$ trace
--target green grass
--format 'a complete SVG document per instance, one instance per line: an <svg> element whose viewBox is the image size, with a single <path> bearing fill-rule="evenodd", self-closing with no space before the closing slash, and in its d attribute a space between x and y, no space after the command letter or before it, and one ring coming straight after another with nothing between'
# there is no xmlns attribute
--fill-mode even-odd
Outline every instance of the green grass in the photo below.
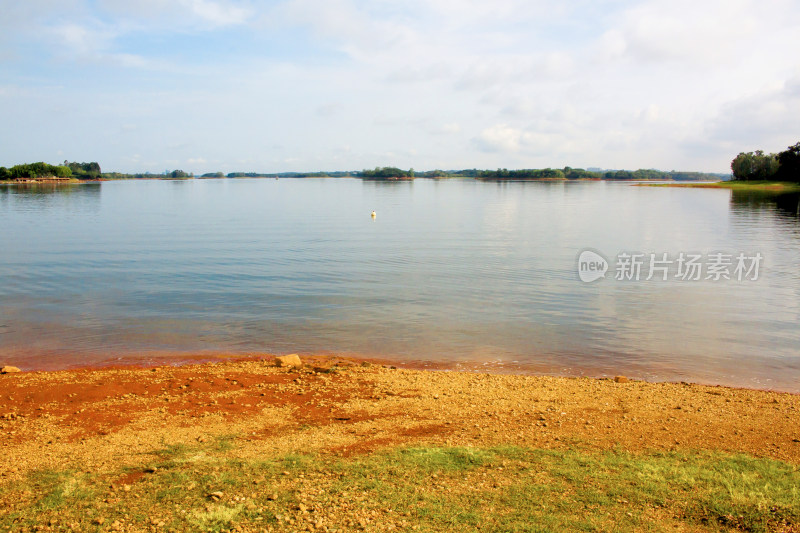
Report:
<svg viewBox="0 0 800 533"><path fill-rule="evenodd" d="M722 182L706 183L638 183L637 186L668 187L699 188L717 188L747 191L768 191L789 192L800 191L800 184L789 182L767 181L720 181Z"/></svg>
<svg viewBox="0 0 800 533"><path fill-rule="evenodd" d="M128 471L102 475L73 470L33 472L24 480L0 486L0 531L32 531L45 524L52 530L106 531L116 521L124 530L214 531L302 530L317 523L341 531L378 531L390 524L399 531L673 531L676 527L694 531L777 531L800 526L800 471L797 466L773 460L714 452L634 454L618 450L605 452L527 449L516 447L472 448L415 447L349 458L322 455L294 454L256 460L234 459L235 443L221 451L217 442L195 447L168 447L154 452L152 463L143 466L145 475L128 486L111 486Z"/></svg>

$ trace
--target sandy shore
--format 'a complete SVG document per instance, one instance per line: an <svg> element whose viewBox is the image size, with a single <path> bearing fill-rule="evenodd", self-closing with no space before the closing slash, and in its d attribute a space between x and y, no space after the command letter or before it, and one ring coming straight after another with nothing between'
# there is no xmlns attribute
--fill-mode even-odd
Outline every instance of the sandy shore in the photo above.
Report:
<svg viewBox="0 0 800 533"><path fill-rule="evenodd" d="M171 367L80 370L49 372L25 372L0 375L0 446L6 467L1 472L0 483L18 479L34 469L71 467L101 471L143 464L154 449L224 437L233 439L232 455L245 458L298 451L350 456L400 444L473 445L513 444L545 448L621 449L635 451L711 449L745 453L800 463L800 396L784 393L682 384L414 370L341 359L306 358L303 368L278 368L271 360L229 362Z"/></svg>

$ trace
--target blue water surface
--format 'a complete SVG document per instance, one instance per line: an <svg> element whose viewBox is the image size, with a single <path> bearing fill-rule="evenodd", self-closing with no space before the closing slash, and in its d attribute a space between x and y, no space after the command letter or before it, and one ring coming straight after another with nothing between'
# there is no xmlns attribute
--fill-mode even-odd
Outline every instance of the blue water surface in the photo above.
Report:
<svg viewBox="0 0 800 533"><path fill-rule="evenodd" d="M0 362L27 368L56 368L174 356L176 360L190 353L333 353L457 367L599 376L621 374L651 380L679 380L800 391L800 228L796 195L746 194L725 190L642 187L610 182L500 183L458 179L381 182L352 179L200 179L176 181L127 181L66 185L0 186ZM616 259L620 253L667 254L673 259L682 253L762 256L757 279L686 280L648 276L646 262L639 280L615 280ZM609 261L607 276L589 284L579 280L577 258L582 250L593 249Z"/></svg>

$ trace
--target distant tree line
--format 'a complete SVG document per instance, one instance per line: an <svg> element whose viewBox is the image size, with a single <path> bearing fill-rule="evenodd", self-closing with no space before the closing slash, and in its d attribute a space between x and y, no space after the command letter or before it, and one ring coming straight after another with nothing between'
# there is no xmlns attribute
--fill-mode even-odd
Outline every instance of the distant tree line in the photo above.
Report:
<svg viewBox="0 0 800 533"><path fill-rule="evenodd" d="M641 169L633 171L617 170L599 171L568 167L561 169L524 169L510 170L506 169L488 170L471 169L453 170L438 169L416 173L413 168L408 170L387 166L359 172L290 172L275 174L266 174L251 172L234 172L224 175L220 172L204 174L200 177L234 178L239 177L349 177L353 176L371 180L389 180L423 178L437 179L446 178L474 178L488 180L589 180L705 180L726 178L726 174L713 174L696 172L666 171L651 169Z"/></svg>
<svg viewBox="0 0 800 533"><path fill-rule="evenodd" d="M479 171L478 179L505 180L561 180L566 179L563 171L559 169L553 169L549 168L541 169L530 169L510 170L503 168L503 169Z"/></svg>
<svg viewBox="0 0 800 533"><path fill-rule="evenodd" d="M763 180L768 181L800 182L800 141L783 152L766 154L761 149L754 152L740 153L733 160L731 164L734 179L745 181Z"/></svg>
<svg viewBox="0 0 800 533"><path fill-rule="evenodd" d="M129 173L111 172L107 172L102 174L103 179L111 180L134 179L152 179L163 178L165 174L154 174L149 172L143 173Z"/></svg>
<svg viewBox="0 0 800 533"><path fill-rule="evenodd" d="M16 165L10 168L0 167L0 180L22 180L37 179L68 178L72 177L72 171L69 166L56 166L41 162Z"/></svg>
<svg viewBox="0 0 800 533"><path fill-rule="evenodd" d="M99 179L102 175L100 166L97 162L83 163L64 161L64 165L52 165L42 162L31 163L16 165L10 168L0 167L0 180L24 180L47 179L67 179L71 178L82 179Z"/></svg>
<svg viewBox="0 0 800 533"><path fill-rule="evenodd" d="M472 178L497 181L556 180L704 180L725 178L725 175L694 172L662 171L652 169L626 170L588 170L566 166L562 169L514 169L481 170L477 169L447 170L438 169L417 173L413 169L405 170L395 167L377 167L372 170L353 171L260 173L256 172L214 172L202 174L201 178L255 178L358 177L370 180L393 180L421 178L439 179L444 178ZM155 179L172 178L176 179L193 178L195 174L178 169L157 174L151 173L134 173L102 172L98 162L82 163L64 161L64 165L54 166L42 162L19 165L10 168L0 167L0 180L60 178L97 179ZM795 176L792 180L797 180L800 157L800 142L785 153L766 155L762 152L739 154L732 165L736 179L779 179L778 174Z"/></svg>
<svg viewBox="0 0 800 533"><path fill-rule="evenodd" d="M663 171L652 169L639 169L634 171L619 170L617 171L607 171L602 174L602 178L608 180L654 180L693 181L698 181L728 177L726 174L677 171Z"/></svg>
<svg viewBox="0 0 800 533"><path fill-rule="evenodd" d="M406 171L396 167L377 167L373 170L364 170L360 173L360 177L367 179L410 179L415 177L415 173L413 169Z"/></svg>
<svg viewBox="0 0 800 533"><path fill-rule="evenodd" d="M266 174L264 174L253 172L234 172L227 174L228 179L229 178L248 177L252 178L257 177L266 177Z"/></svg>
<svg viewBox="0 0 800 533"><path fill-rule="evenodd" d="M103 179L111 180L132 179L155 179L174 178L178 179L193 178L194 174L190 172L185 172L182 170L175 170L171 171L166 171L159 174L155 174L150 172L140 173L129 173L109 172L101 174Z"/></svg>
<svg viewBox="0 0 800 533"><path fill-rule="evenodd" d="M524 169L516 170L500 169L493 171L486 170L478 171L477 178L488 180L591 180L676 180L680 181L718 179L724 176L717 174L711 174L696 172L664 171L652 169L641 169L633 171L623 170L593 171L579 168L565 167L561 169Z"/></svg>
<svg viewBox="0 0 800 533"><path fill-rule="evenodd" d="M73 177L80 179L100 179L102 172L99 163L93 162L86 163L70 162L65 160L63 165L71 169Z"/></svg>
<svg viewBox="0 0 800 533"><path fill-rule="evenodd" d="M185 172L182 170L174 170L171 172L169 172L165 175L170 178L187 178L194 177L193 173L189 173Z"/></svg>

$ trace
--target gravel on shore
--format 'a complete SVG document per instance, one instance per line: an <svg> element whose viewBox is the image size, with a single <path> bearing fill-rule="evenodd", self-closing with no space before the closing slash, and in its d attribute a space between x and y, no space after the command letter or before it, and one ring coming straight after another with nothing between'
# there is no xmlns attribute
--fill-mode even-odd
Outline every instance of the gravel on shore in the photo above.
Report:
<svg viewBox="0 0 800 533"><path fill-rule="evenodd" d="M736 452L800 463L800 395L679 383L652 383L623 379L568 378L447 371L419 371L332 357L304 357L302 367L276 365L272 359L147 368L98 369L9 373L0 376L0 483L18 478L35 469L70 466L101 471L142 464L153 450L173 445L190 445L224 437L234 442L228 453L244 458L310 452L348 456L400 445L488 446L506 444L545 448L621 449L633 452L710 449Z"/></svg>

